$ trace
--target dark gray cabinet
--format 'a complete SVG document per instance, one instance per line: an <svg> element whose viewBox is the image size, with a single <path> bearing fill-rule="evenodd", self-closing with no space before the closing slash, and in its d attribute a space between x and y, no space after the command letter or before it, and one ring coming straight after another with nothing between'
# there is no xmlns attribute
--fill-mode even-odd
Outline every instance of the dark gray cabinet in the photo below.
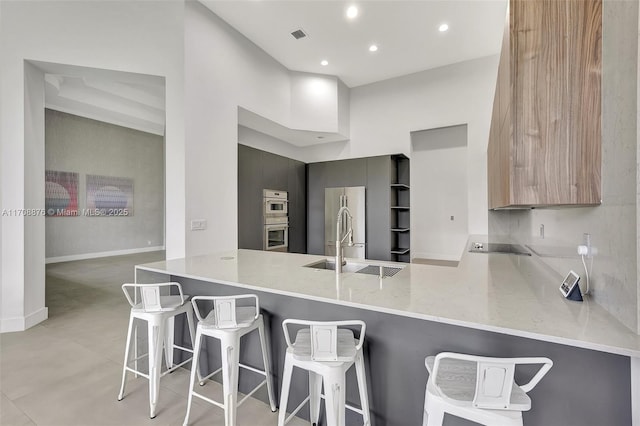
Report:
<svg viewBox="0 0 640 426"><path fill-rule="evenodd" d="M263 246L263 189L283 190L289 192L289 252L306 253L306 187L306 167L305 163L275 154L238 144L238 248L262 250Z"/></svg>
<svg viewBox="0 0 640 426"><path fill-rule="evenodd" d="M289 252L300 253L306 253L306 164L289 158L288 165L287 187L289 194Z"/></svg>
<svg viewBox="0 0 640 426"><path fill-rule="evenodd" d="M263 232L263 219L262 214L263 190L262 177L263 151L247 147L243 145L238 145L238 248L262 250L263 246L262 234Z"/></svg>
<svg viewBox="0 0 640 426"><path fill-rule="evenodd" d="M390 156L381 156L326 162L312 163L307 165L307 251L311 254L324 255L325 235L324 224L325 188L340 187L365 186L366 190L365 202L366 226L366 242L365 255L366 259L388 260L392 258L390 251L391 237L389 233L390 215L389 203L390 199L390 177L391 169Z"/></svg>

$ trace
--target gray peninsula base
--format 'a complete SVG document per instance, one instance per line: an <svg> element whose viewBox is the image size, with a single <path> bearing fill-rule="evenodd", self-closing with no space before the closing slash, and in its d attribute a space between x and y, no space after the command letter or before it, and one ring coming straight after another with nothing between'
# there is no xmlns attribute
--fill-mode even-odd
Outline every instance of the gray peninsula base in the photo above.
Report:
<svg viewBox="0 0 640 426"><path fill-rule="evenodd" d="M271 338L271 358L276 390L279 396L286 346L281 325L285 318L324 320L362 319L367 325L365 351L372 422L372 426L421 426L425 386L428 376L423 362L426 356L446 351L501 357L546 356L554 360L554 367L531 393L532 409L522 415L526 426L580 426L631 425L630 357L497 333L321 302L257 291L253 292L226 285L172 276L170 280L181 282L186 295L224 295L254 293L258 295ZM242 339L241 362L258 367L262 366L258 337L256 332ZM296 407L308 394L307 374L297 369L293 376L289 405L289 411ZM220 367L220 347L216 339L207 339L206 352L201 366L210 370ZM347 402L359 406L355 372L349 371L347 378ZM240 391L249 391L260 380L255 373L240 371ZM176 339L189 347L185 324L176 322ZM447 415L444 424L448 426L473 424L468 421ZM347 425L362 425L361 417L347 410ZM517 382L524 383L534 373L523 368L516 376ZM266 392L261 390L254 396L267 402ZM306 407L297 414L308 419Z"/></svg>

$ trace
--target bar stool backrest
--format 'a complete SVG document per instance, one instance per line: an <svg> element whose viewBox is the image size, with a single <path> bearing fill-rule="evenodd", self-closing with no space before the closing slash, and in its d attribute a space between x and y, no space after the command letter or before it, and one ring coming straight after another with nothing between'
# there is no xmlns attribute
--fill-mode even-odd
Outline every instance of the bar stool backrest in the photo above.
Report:
<svg viewBox="0 0 640 426"><path fill-rule="evenodd" d="M236 300L232 298L226 298L222 299L218 299L214 300L214 312L216 320L216 323L219 328L233 328L237 327L236 312Z"/></svg>
<svg viewBox="0 0 640 426"><path fill-rule="evenodd" d="M176 300L172 300L172 306L167 306L163 305L163 300L169 300L168 298L163 299L163 295L167 296L171 294L171 289L174 288L178 290L181 306L184 302L185 298L180 284L176 282L168 282L166 283L142 284L126 283L121 286L127 300L132 307L139 307L139 299L143 311L148 312L161 312L167 310L172 310L176 308L175 304Z"/></svg>
<svg viewBox="0 0 640 426"><path fill-rule="evenodd" d="M224 329L233 328L237 328L239 325L237 315L237 300L243 300L250 299L254 301L252 308L256 309L253 315L253 320L257 319L260 313L259 302L257 295L253 294L245 294L247 295L224 296L196 296L191 299L194 309L195 314L199 321L205 321L204 317L200 314L199 302L204 301L209 301L213 302L213 314L216 328Z"/></svg>
<svg viewBox="0 0 640 426"><path fill-rule="evenodd" d="M541 357L497 358L447 352L436 355L432 374L434 385L440 390L438 371L442 360L449 359L476 363L476 385L472 403L474 407L484 409L512 409L511 395L514 383L514 373L517 365L528 364L536 364L542 366L527 384L518 387L526 393L533 389L552 367L553 363L549 358Z"/></svg>
<svg viewBox="0 0 640 426"><path fill-rule="evenodd" d="M338 337L340 328L345 327L351 327L355 326L360 328L360 335L357 343L354 349L358 350L362 347L366 331L366 324L360 320L334 321L325 322L321 321L312 321L293 319L286 319L282 324L287 345L290 349L294 347L294 342L292 344L289 329L289 325L295 325L309 328L311 359L315 361L336 361L339 357L338 350L339 342Z"/></svg>
<svg viewBox="0 0 640 426"><path fill-rule="evenodd" d="M478 362L477 367L476 386L473 404L479 408L507 408L510 403L511 392L514 381L515 364L510 364L490 362Z"/></svg>
<svg viewBox="0 0 640 426"><path fill-rule="evenodd" d="M333 324L313 324L310 325L311 347L311 359L315 361L336 361L338 356L337 349L337 325Z"/></svg>

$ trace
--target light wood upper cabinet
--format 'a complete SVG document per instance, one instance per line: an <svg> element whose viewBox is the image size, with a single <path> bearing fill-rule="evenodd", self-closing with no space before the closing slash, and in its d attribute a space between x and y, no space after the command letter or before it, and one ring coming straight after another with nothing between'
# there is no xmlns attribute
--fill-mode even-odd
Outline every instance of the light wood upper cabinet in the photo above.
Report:
<svg viewBox="0 0 640 426"><path fill-rule="evenodd" d="M510 0L509 9L500 59L488 147L488 160L489 208L572 205L596 205L601 203L601 68L602 0Z"/></svg>

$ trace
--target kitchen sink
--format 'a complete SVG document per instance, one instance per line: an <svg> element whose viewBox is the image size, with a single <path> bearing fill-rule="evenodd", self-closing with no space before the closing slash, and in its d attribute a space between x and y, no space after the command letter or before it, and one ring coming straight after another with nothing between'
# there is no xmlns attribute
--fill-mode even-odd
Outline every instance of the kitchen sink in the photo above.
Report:
<svg viewBox="0 0 640 426"><path fill-rule="evenodd" d="M404 268L400 267L394 267L371 264L358 263L354 262L347 262L342 268L342 272L363 273L363 274L378 275L380 274L380 269L382 266L382 271L383 277L391 277ZM327 260L326 259L303 266L309 268L329 270L335 270L335 261Z"/></svg>
<svg viewBox="0 0 640 426"><path fill-rule="evenodd" d="M335 270L336 269L336 265L335 261L325 260L320 261L316 262L303 266L316 269ZM347 262L342 268L342 272L356 272L361 269L367 266L366 264Z"/></svg>

